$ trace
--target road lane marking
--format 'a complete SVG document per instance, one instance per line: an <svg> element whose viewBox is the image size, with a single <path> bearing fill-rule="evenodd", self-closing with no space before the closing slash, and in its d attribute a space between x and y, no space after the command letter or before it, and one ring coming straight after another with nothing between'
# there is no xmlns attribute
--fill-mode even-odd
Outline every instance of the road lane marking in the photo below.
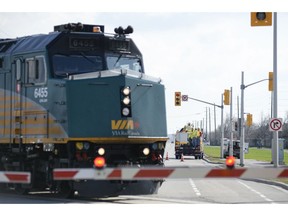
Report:
<svg viewBox="0 0 288 216"><path fill-rule="evenodd" d="M193 190L197 196L201 196L201 194L194 182L190 177L189 179L190 185L191 185Z"/></svg>
<svg viewBox="0 0 288 216"><path fill-rule="evenodd" d="M251 191L255 193L265 200L269 202L273 203L273 200L270 199L258 191L254 189L246 184L238 180L238 182L244 186Z"/></svg>

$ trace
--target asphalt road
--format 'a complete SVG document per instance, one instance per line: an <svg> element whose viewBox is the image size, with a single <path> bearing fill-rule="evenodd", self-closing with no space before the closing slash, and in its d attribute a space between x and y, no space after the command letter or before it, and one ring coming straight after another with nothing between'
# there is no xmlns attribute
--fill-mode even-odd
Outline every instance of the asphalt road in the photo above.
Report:
<svg viewBox="0 0 288 216"><path fill-rule="evenodd" d="M265 182L255 180L229 179L166 179L163 183L157 194L152 195L132 196L123 196L99 199L86 199L82 198L66 200L68 199L54 199L48 196L43 196L39 197L36 193L28 196L20 196L9 194L0 194L0 204L46 204L59 204L67 206L75 206L75 204L89 204L93 206L101 204L170 204L165 206L169 209L170 206L176 204L288 204L288 192L287 187L282 187L269 181ZM224 165L210 163L204 160L195 160L194 157L184 157L184 161L178 160L175 159L173 149L170 144L168 145L164 155L168 152L168 160L165 160L165 166L186 166L209 167L215 167L222 166ZM258 161L247 161L247 166L265 166L270 164L265 164Z"/></svg>

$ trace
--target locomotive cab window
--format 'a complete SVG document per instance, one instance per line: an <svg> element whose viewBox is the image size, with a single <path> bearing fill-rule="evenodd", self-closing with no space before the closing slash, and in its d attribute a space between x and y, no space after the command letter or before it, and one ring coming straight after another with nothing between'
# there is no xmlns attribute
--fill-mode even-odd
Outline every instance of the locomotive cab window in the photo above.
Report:
<svg viewBox="0 0 288 216"><path fill-rule="evenodd" d="M26 60L26 65L27 79L27 83L30 84L41 84L45 83L46 79L46 73L45 60L43 56L36 56L38 57L27 59Z"/></svg>
<svg viewBox="0 0 288 216"><path fill-rule="evenodd" d="M54 74L58 76L64 77L68 75L77 74L87 73L99 71L103 70L103 61L101 56L95 55L87 55L84 53L78 53L80 54L68 55L57 54L53 56L53 64Z"/></svg>
<svg viewBox="0 0 288 216"><path fill-rule="evenodd" d="M138 57L134 56L125 56L122 54L118 55L120 56L107 56L107 65L108 69L115 69L119 68L123 69L127 69L139 72L143 72L141 64L141 60Z"/></svg>

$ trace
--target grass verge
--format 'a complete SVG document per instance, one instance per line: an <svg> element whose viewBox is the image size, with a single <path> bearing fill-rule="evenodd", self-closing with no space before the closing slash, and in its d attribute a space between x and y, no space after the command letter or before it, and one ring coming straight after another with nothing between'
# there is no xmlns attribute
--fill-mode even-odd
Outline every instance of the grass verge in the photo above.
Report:
<svg viewBox="0 0 288 216"><path fill-rule="evenodd" d="M249 148L249 152L246 154L245 155L245 159L252 159L262 161L272 162L272 156L271 149L263 148L259 149L255 148ZM207 159L214 162L224 162L223 159L220 159L220 147L218 146L204 146L204 152L206 156ZM285 151L284 152L284 162L287 166L288 162L288 154L287 150ZM275 181L283 182L284 183L288 184L288 179L282 178L280 179L275 179Z"/></svg>

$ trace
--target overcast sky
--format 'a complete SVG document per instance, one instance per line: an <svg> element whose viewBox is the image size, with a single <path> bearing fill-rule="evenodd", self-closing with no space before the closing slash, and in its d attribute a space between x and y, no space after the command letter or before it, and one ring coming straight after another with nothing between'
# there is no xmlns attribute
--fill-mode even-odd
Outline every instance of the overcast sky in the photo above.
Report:
<svg viewBox="0 0 288 216"><path fill-rule="evenodd" d="M192 100L183 103L181 107L174 107L174 91L180 91L190 97L221 105L221 96L225 89L233 88L233 113L237 118L237 97L240 97L241 71L244 71L246 85L263 79L268 79L268 72L273 70L273 27L250 27L250 11L246 10L235 11L232 7L231 12L227 9L222 12L210 10L206 12L184 11L164 12L160 10L156 12L133 12L133 9L128 12L83 12L79 13L59 12L40 13L34 12L0 13L0 38L13 38L26 35L52 32L53 26L70 22L80 22L90 24L104 24L106 32L113 32L114 27L132 25L135 31L131 36L134 40L143 54L146 73L153 76L161 77L166 88L166 104L167 110L168 132L172 133L188 122L200 121L206 118L206 108L210 108L213 130L214 126L214 107ZM278 14L278 117L284 118L288 108L288 15L282 8ZM245 112L252 113L254 122L258 122L263 118L269 116L271 112L271 94L268 90L268 80L245 89ZM220 125L220 109L216 108L217 125ZM225 116L229 115L230 107L225 105Z"/></svg>

